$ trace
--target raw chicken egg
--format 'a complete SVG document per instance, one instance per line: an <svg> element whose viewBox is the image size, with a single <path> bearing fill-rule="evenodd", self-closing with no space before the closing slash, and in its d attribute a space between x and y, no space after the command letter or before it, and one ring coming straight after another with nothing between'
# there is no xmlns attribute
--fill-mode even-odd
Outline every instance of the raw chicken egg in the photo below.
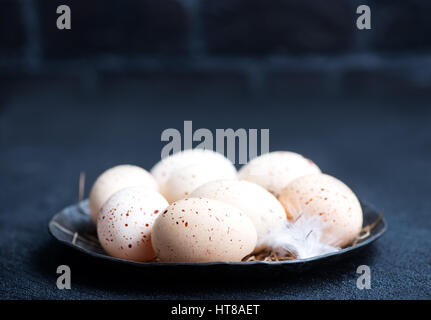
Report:
<svg viewBox="0 0 431 320"><path fill-rule="evenodd" d="M309 174L320 173L320 169L310 160L297 153L284 151L278 151L265 154L253 159L249 163L242 167L238 173L239 179L253 182L260 185L275 195L278 196L283 188L290 182L299 177Z"/></svg>
<svg viewBox="0 0 431 320"><path fill-rule="evenodd" d="M153 224L157 217L169 204L160 193L144 187L129 187L121 190L110 197L105 203L101 209L98 217L97 226L97 230L99 241L106 252L111 256L128 260L139 261L147 261L153 259L155 256L151 243L151 231Z"/></svg>
<svg viewBox="0 0 431 320"><path fill-rule="evenodd" d="M236 175L237 172L231 161L226 158L221 154L210 150L198 149L189 149L184 151L176 153L171 156L165 158L160 161L151 169L151 173L159 184L160 192L167 197L166 194L172 190L167 184L172 174L192 165L204 165L211 166L212 169L224 174Z"/></svg>
<svg viewBox="0 0 431 320"><path fill-rule="evenodd" d="M258 240L268 233L284 226L286 219L286 214L283 207L277 199L272 194L262 187L256 184L247 181L233 180L219 180L207 183L201 186L191 193L191 197L202 197L222 201L238 208L251 219L257 231Z"/></svg>
<svg viewBox="0 0 431 320"><path fill-rule="evenodd" d="M96 223L99 210L107 199L112 195L123 188L135 186L144 186L154 190L158 190L158 186L156 181L150 173L144 169L133 165L118 165L103 172L96 180L91 190L89 198L89 207L92 221Z"/></svg>
<svg viewBox="0 0 431 320"><path fill-rule="evenodd" d="M297 178L288 185L281 193L279 199L286 211L287 215L290 220L294 220L301 216L301 219L313 218L318 217L321 224L322 232L322 242L337 246L342 247L351 243L359 233L362 227L363 219L363 215L361 206L355 194L341 181L331 176L324 174L314 174Z"/></svg>
<svg viewBox="0 0 431 320"><path fill-rule="evenodd" d="M222 167L215 167L208 164L197 164L188 166L173 172L165 185L165 196L169 203L181 199L188 197L196 188L208 182L221 179L236 179L236 173L229 169Z"/></svg>
<svg viewBox="0 0 431 320"><path fill-rule="evenodd" d="M256 230L251 220L239 209L226 203L215 200L203 198L189 198L174 202L157 218L153 226L152 235L152 244L158 258L163 262L190 262L239 261L254 250L257 239Z"/></svg>

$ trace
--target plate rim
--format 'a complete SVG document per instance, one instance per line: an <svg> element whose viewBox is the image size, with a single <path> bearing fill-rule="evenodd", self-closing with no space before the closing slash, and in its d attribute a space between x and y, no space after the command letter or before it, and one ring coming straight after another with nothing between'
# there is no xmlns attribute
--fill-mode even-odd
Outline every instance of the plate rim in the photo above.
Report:
<svg viewBox="0 0 431 320"><path fill-rule="evenodd" d="M338 251L303 259L298 259L279 261L252 261L236 262L224 261L202 262L138 262L114 257L104 254L94 252L73 244L72 242L61 239L56 236L51 228L58 228L54 223L57 217L61 215L66 209L76 206L82 206L82 203L87 202L87 199L80 202L65 207L51 218L48 224L48 232L53 238L59 242L95 258L115 262L132 265L138 267L160 267L187 266L199 267L223 265L234 266L239 266L262 265L268 266L293 265L307 264L311 262L319 261L328 259L334 256L344 255L348 253L359 249L372 243L381 237L387 230L388 226L385 218L382 216L379 222L383 224L382 228L380 231L354 246L342 249ZM360 201L361 204L377 212L374 206L368 203L369 202Z"/></svg>

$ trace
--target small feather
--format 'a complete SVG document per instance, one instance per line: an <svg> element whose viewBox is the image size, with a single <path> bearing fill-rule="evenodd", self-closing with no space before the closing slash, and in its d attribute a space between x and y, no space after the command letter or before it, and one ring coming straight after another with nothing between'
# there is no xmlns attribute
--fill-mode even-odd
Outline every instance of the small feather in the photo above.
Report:
<svg viewBox="0 0 431 320"><path fill-rule="evenodd" d="M257 247L259 251L262 250L267 250L274 251L278 256L294 255L299 259L304 259L313 257L340 250L340 248L321 242L322 232L322 224L319 218L313 217L307 217L301 215L293 222L288 221L280 228L269 233L260 240Z"/></svg>

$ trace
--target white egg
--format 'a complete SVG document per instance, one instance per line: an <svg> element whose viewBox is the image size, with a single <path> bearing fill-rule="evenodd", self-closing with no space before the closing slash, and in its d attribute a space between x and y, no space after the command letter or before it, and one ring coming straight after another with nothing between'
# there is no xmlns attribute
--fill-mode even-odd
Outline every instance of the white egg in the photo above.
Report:
<svg viewBox="0 0 431 320"><path fill-rule="evenodd" d="M189 149L184 151L176 153L173 155L165 158L160 161L150 170L159 185L160 191L164 196L170 190L166 185L171 176L171 174L191 165L207 165L212 166L217 170L230 173L235 176L237 172L231 161L226 158L221 154L210 150L198 149Z"/></svg>
<svg viewBox="0 0 431 320"><path fill-rule="evenodd" d="M92 221L96 223L98 214L100 209L104 203L111 195L124 188L134 186L144 186L153 190L158 190L158 186L156 181L150 173L144 169L140 167L132 165L118 165L103 172L94 183L89 196L89 205Z"/></svg>
<svg viewBox="0 0 431 320"><path fill-rule="evenodd" d="M270 232L283 227L286 221L286 214L283 207L277 199L272 194L262 187L256 184L247 181L233 180L217 180L202 185L191 193L190 197L202 197L222 201L238 208L251 219L257 231L258 240Z"/></svg>
<svg viewBox="0 0 431 320"><path fill-rule="evenodd" d="M350 244L360 232L363 221L363 215L361 206L356 196L349 187L339 180L331 176L324 174L314 174L297 178L288 185L281 193L279 199L285 209L289 219L293 221L298 218L314 220L316 218L320 220L322 231L322 242L341 247Z"/></svg>
<svg viewBox="0 0 431 320"><path fill-rule="evenodd" d="M253 182L260 185L275 195L278 196L283 188L296 178L309 174L320 173L320 169L310 160L297 153L284 151L278 151L265 154L253 159L249 163L242 167L238 173L239 179Z"/></svg>
<svg viewBox="0 0 431 320"><path fill-rule="evenodd" d="M152 244L158 258L164 262L202 262L225 261L239 261L254 250L257 239L255 227L249 218L237 208L226 203L215 200L202 198L189 198L174 202L157 218L153 226L152 237Z"/></svg>
<svg viewBox="0 0 431 320"><path fill-rule="evenodd" d="M205 164L200 164L196 165L191 165L180 169L171 173L170 177L165 185L165 198L171 203L174 201L188 197L196 188L208 182L221 179L236 179L236 174L230 170L228 170L224 167L219 167L214 164L213 166Z"/></svg>
<svg viewBox="0 0 431 320"><path fill-rule="evenodd" d="M151 232L154 222L158 216L169 204L160 193L144 187L129 187L118 191L107 200L100 211L97 222L97 231L100 244L108 254L114 257L135 261L147 261L153 259L155 255L151 242Z"/></svg>

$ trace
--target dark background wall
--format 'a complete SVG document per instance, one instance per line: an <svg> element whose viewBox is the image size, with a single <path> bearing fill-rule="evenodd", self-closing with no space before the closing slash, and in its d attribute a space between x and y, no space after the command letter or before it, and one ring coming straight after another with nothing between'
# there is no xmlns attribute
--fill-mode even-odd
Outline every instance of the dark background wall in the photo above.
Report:
<svg viewBox="0 0 431 320"><path fill-rule="evenodd" d="M425 0L333 0L329 1L309 0L276 0L272 1L250 0L127 0L123 1L23 0L1 0L0 21L0 75L3 82L9 83L22 76L35 76L48 73L52 76L81 82L87 86L96 86L108 78L126 73L136 76L151 75L153 79L170 78L213 78L223 82L228 78L254 93L309 95L308 90L311 86L315 94L400 94L429 94L431 85L431 36L431 4ZM61 31L56 28L56 7L61 4L70 5L72 13L72 31ZM356 9L359 4L369 4L372 12L372 30L359 31L356 27Z"/></svg>

